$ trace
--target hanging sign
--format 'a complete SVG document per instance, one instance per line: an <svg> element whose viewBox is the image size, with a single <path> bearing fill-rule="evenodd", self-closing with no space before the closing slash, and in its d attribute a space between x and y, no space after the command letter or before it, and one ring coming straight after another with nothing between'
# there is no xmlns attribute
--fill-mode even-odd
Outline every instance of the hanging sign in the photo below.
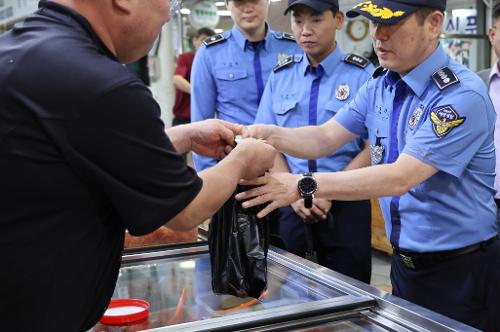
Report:
<svg viewBox="0 0 500 332"><path fill-rule="evenodd" d="M217 8L213 2L204 0L199 2L194 5L189 16L189 22L194 28L199 29L204 27L211 28L215 28L219 22L219 17L217 13Z"/></svg>

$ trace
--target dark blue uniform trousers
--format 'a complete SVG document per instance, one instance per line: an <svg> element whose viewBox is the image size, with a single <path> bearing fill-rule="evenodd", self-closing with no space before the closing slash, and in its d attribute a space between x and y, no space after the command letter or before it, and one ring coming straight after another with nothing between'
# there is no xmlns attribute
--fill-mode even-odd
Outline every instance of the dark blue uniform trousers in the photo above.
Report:
<svg viewBox="0 0 500 332"><path fill-rule="evenodd" d="M484 331L491 332L500 332L500 241L498 240L484 248L474 252L454 257L435 265L417 270L408 269L396 255L392 256L391 278L394 295Z"/></svg>
<svg viewBox="0 0 500 332"><path fill-rule="evenodd" d="M371 276L371 208L370 201L333 201L332 207L330 211L333 217L333 223L322 221L311 225L311 231L314 247L317 253L318 263L326 267L369 284ZM289 207L280 209L280 235L286 246L286 250L296 255L304 257L307 247L304 221Z"/></svg>

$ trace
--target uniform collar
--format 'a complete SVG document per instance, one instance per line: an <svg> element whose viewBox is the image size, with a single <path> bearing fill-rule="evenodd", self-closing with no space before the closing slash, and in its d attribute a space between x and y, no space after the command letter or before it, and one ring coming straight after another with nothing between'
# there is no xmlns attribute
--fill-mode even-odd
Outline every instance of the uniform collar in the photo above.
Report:
<svg viewBox="0 0 500 332"><path fill-rule="evenodd" d="M236 25L235 24L231 30L231 34L234 38L238 46L244 51L246 46L247 39ZM269 42L272 36L273 31L272 31L267 23L265 25L266 30L264 47L262 48L267 49L269 48Z"/></svg>
<svg viewBox="0 0 500 332"><path fill-rule="evenodd" d="M406 75L402 77L403 81L412 89L416 96L420 97L425 91L432 80L432 76L435 72L449 64L449 57L439 43L437 48L426 60L421 63Z"/></svg>
<svg viewBox="0 0 500 332"><path fill-rule="evenodd" d="M106 46L101 40L95 32L88 20L77 12L61 4L50 1L45 0L41 0L38 5L40 14L45 15L57 16L58 19L63 20L68 24L77 25L84 30L94 43L105 55L114 60L119 61L116 57Z"/></svg>
<svg viewBox="0 0 500 332"><path fill-rule="evenodd" d="M333 75L337 65L344 59L345 55L343 51L342 51L337 42L337 44L333 52L332 52L322 61L320 63L324 70L326 75L329 76ZM305 53L304 54L303 59L306 59L302 63L302 72L305 76L310 66L310 63Z"/></svg>
<svg viewBox="0 0 500 332"><path fill-rule="evenodd" d="M491 81L496 75L497 79L500 79L500 72L499 68L500 64L500 60L496 62L495 65L492 66L491 71L489 77L489 81Z"/></svg>

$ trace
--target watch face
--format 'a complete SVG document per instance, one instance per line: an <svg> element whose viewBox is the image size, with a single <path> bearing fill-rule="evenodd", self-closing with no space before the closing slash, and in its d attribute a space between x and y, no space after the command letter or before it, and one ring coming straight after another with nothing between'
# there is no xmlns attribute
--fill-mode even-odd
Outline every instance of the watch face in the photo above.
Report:
<svg viewBox="0 0 500 332"><path fill-rule="evenodd" d="M315 179L311 177L305 177L301 178L298 184L301 195L311 195L316 191L317 187L317 185Z"/></svg>

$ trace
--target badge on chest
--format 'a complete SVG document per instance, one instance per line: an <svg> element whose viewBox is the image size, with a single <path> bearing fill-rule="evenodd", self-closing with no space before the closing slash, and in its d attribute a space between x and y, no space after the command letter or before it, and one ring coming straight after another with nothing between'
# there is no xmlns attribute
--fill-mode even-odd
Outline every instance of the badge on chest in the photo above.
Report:
<svg viewBox="0 0 500 332"><path fill-rule="evenodd" d="M337 86L335 95L337 100L343 101L347 100L350 94L350 88L349 86L345 84L340 84L342 85Z"/></svg>

